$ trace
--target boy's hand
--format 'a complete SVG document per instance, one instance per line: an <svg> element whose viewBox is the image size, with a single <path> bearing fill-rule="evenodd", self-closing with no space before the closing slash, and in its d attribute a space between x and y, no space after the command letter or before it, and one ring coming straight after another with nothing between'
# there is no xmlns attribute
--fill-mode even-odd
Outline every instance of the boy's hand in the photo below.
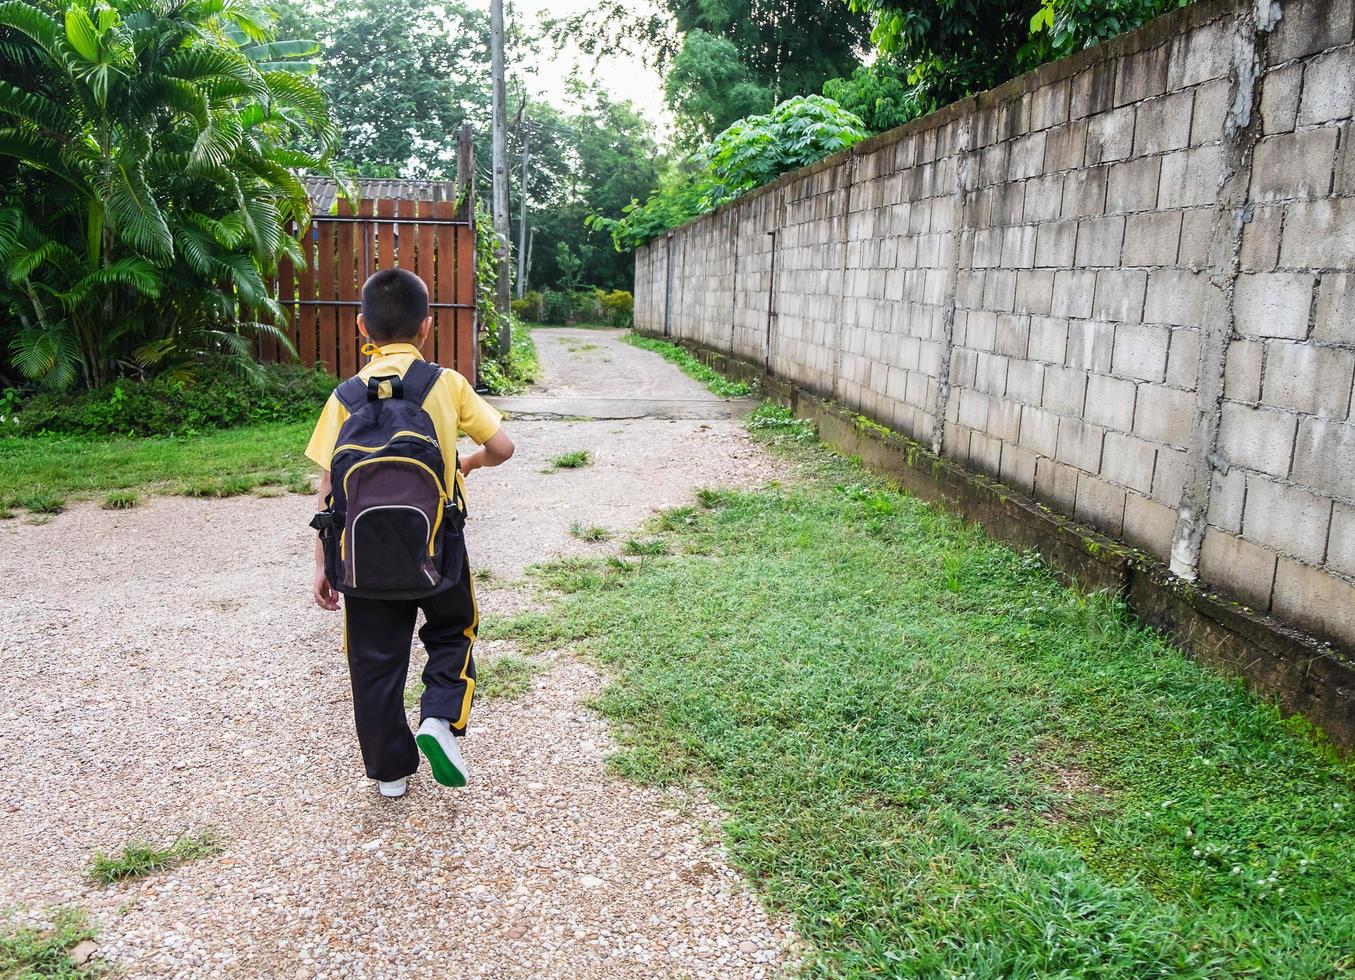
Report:
<svg viewBox="0 0 1355 980"><path fill-rule="evenodd" d="M478 450L474 452L460 457L458 463L459 469L463 477L467 476L474 470L483 465L483 450Z"/></svg>
<svg viewBox="0 0 1355 980"><path fill-rule="evenodd" d="M329 611L337 611L339 607L338 593L328 581L323 565L317 565L315 569L313 588L313 595L317 605Z"/></svg>

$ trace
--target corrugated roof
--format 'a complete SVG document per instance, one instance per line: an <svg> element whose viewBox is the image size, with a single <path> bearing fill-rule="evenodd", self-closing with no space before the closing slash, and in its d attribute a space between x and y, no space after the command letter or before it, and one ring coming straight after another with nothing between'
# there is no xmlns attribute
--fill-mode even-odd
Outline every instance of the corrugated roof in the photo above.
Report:
<svg viewBox="0 0 1355 980"><path fill-rule="evenodd" d="M355 183L358 187L361 199L375 201L379 200L456 201L456 181L443 180L357 179ZM338 197L338 184L330 178L306 177L303 182L314 204L316 214L326 214L332 210Z"/></svg>

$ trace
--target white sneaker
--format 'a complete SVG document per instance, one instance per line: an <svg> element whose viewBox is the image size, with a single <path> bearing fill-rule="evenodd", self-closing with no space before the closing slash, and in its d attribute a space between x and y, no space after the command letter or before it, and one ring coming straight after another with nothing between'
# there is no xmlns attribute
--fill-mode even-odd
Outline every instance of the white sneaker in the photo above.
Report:
<svg viewBox="0 0 1355 980"><path fill-rule="evenodd" d="M428 762L436 781L443 786L464 787L467 783L468 769L459 749L456 736L452 734L449 724L445 719L429 718L422 722L416 735L416 743Z"/></svg>
<svg viewBox="0 0 1355 980"><path fill-rule="evenodd" d="M389 798L400 798L406 794L408 782L408 778L406 777L392 781L378 781L378 787L381 796Z"/></svg>

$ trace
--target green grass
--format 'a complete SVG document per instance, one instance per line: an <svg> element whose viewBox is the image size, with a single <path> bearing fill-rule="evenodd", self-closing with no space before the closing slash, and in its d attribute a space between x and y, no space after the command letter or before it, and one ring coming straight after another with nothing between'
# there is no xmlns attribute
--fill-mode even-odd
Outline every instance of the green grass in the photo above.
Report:
<svg viewBox="0 0 1355 980"><path fill-rule="evenodd" d="M683 347L673 343L643 336L632 332L624 335L624 341L636 347L653 352L679 367L684 373L707 386L713 393L722 397L743 397L754 393L750 384L730 380L699 361Z"/></svg>
<svg viewBox="0 0 1355 980"><path fill-rule="evenodd" d="M496 700L514 700L531 691L533 677L542 669L541 663L530 658L506 653L481 662L477 657L475 694L477 698ZM425 687L421 680L417 680L405 688L404 702L407 708L413 708L418 704Z"/></svg>
<svg viewBox="0 0 1355 980"><path fill-rule="evenodd" d="M608 540L613 533L607 528L595 525L586 526L576 521L571 525L570 532L573 537L590 542L600 542Z"/></svg>
<svg viewBox="0 0 1355 980"><path fill-rule="evenodd" d="M637 556L656 556L668 554L670 549L667 542L659 538L645 539L629 538L623 545L623 552L628 555Z"/></svg>
<svg viewBox="0 0 1355 980"><path fill-rule="evenodd" d="M90 977L102 972L97 965L79 966L71 960L70 951L80 943L95 937L95 931L89 926L85 914L79 909L66 907L56 911L50 928L37 928L17 923L11 916L0 918L0 977L18 980L35 980L39 978L65 978Z"/></svg>
<svg viewBox="0 0 1355 980"><path fill-rule="evenodd" d="M166 847L160 847L145 841L135 841L126 846L120 854L112 855L96 852L91 861L89 875L96 882L106 884L141 878L151 874L177 867L189 861L211 856L219 852L220 846L214 831L207 830L183 835Z"/></svg>
<svg viewBox="0 0 1355 980"><path fill-rule="evenodd" d="M530 325L515 321L512 331L512 338L509 356L505 362L496 357L485 357L481 364L481 382L493 395L510 395L519 393L536 380L540 373L539 356L532 337Z"/></svg>
<svg viewBox="0 0 1355 980"><path fill-rule="evenodd" d="M42 489L30 491L15 497L11 498L12 502L34 514L56 514L61 512L65 505L65 498L62 494Z"/></svg>
<svg viewBox="0 0 1355 980"><path fill-rule="evenodd" d="M102 505L104 509L113 510L131 509L137 507L141 501L140 495L136 491L128 490L117 490L106 495Z"/></svg>
<svg viewBox="0 0 1355 980"><path fill-rule="evenodd" d="M1331 977L1355 971L1355 767L1235 682L1192 663L1154 632L1135 624L1112 598L1068 589L1034 556L1019 553L810 444L796 425L755 430L802 463L804 483L760 492L709 494L666 533L682 553L637 561L558 561L537 571L543 584L566 594L554 610L522 615L498 629L529 650L576 643L595 653L613 675L598 704L615 723L624 748L613 760L620 773L651 783L703 783L728 815L723 834L734 860L812 945L811 975L914 977Z"/></svg>
<svg viewBox="0 0 1355 980"><path fill-rule="evenodd" d="M586 450L577 450L557 456L549 462L546 472L551 472L561 469L576 469L591 465L593 458L591 452Z"/></svg>
<svg viewBox="0 0 1355 980"><path fill-rule="evenodd" d="M31 503L54 502L58 510L63 499L98 497L113 491L143 489L173 492L181 488L215 497L223 491L239 493L264 484L296 485L305 479L309 494L309 475L315 467L301 455L313 426L310 422L262 425L184 437L41 436L0 438L0 504L36 509Z"/></svg>

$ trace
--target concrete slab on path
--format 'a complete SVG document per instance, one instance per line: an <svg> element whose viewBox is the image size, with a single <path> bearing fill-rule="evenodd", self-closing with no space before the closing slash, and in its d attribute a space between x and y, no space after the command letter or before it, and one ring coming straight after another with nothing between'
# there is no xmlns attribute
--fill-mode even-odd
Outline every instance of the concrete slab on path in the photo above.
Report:
<svg viewBox="0 0 1355 980"><path fill-rule="evenodd" d="M745 418L758 403L753 399L603 397L599 396L563 397L548 395L492 396L489 401L511 419L549 420L554 419L583 420L665 419L674 420L724 420Z"/></svg>

